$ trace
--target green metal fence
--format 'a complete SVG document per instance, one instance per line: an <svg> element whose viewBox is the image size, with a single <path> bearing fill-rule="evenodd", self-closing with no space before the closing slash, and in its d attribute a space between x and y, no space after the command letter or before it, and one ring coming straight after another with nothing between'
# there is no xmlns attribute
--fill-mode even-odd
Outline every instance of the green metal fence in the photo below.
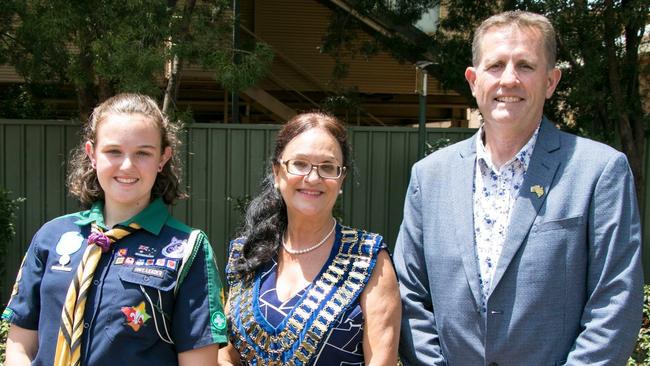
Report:
<svg viewBox="0 0 650 366"><path fill-rule="evenodd" d="M255 194L265 173L267 159L273 147L273 141L279 125L247 125L191 124L183 137L184 183L188 185L191 198L172 207L173 215L193 226L204 229L209 235L220 265L223 266L228 241L235 235L242 218L237 203ZM12 197L26 197L18 212L16 237L3 261L5 270L0 278L0 294L5 302L18 267L34 233L43 223L62 214L79 210L78 203L67 195L65 184L66 166L70 150L79 145L79 123L64 121L0 120L0 186L13 192ZM390 245L394 243L401 220L404 196L408 182L411 165L417 160L418 137L416 128L382 128L350 127L349 131L357 169L356 174L348 174L340 207L344 223L383 234ZM427 138L430 143L445 139L457 141L473 134L473 129L429 129Z"/></svg>

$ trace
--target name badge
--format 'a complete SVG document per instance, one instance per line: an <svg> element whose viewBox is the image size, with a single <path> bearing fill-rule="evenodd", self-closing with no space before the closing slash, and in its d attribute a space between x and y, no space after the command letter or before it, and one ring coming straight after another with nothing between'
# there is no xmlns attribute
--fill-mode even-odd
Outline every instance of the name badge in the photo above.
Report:
<svg viewBox="0 0 650 366"><path fill-rule="evenodd" d="M164 271L160 269L149 267L145 267L135 266L132 271L135 273L147 275L159 278L163 278L164 276Z"/></svg>

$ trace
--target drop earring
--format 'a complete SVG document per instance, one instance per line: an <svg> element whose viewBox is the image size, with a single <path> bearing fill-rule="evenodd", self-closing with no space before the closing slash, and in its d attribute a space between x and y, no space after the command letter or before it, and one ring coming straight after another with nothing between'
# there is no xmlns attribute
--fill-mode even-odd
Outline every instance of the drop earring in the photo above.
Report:
<svg viewBox="0 0 650 366"><path fill-rule="evenodd" d="M158 172L162 172L163 168L163 166L159 166L158 168Z"/></svg>
<svg viewBox="0 0 650 366"><path fill-rule="evenodd" d="M343 191L341 188L338 192L339 196L340 195L344 192Z"/></svg>
<svg viewBox="0 0 650 366"><path fill-rule="evenodd" d="M279 184L278 183L274 183L274 189L277 190L279 189Z"/></svg>

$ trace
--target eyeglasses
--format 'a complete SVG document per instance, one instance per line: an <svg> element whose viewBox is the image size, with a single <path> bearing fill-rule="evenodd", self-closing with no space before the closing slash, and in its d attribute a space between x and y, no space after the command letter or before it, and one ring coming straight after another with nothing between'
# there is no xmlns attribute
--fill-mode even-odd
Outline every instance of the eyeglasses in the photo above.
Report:
<svg viewBox="0 0 650 366"><path fill-rule="evenodd" d="M288 173L299 176L308 176L315 167L319 177L325 179L338 179L347 168L336 164L330 163L313 164L308 161L297 159L291 159L286 161L278 160L279 163L285 165Z"/></svg>

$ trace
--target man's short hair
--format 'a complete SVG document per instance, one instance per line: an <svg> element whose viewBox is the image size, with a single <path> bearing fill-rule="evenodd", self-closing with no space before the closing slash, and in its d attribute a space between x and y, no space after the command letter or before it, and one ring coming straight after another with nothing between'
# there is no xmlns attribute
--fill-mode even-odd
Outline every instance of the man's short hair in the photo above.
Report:
<svg viewBox="0 0 650 366"><path fill-rule="evenodd" d="M551 23L545 16L530 12L516 10L500 13L492 16L482 22L475 32L472 44L472 64L477 67L481 59L481 42L485 33L492 28L496 28L515 27L520 29L525 28L531 28L541 32L549 70L555 66L557 54L556 45L556 33Z"/></svg>

